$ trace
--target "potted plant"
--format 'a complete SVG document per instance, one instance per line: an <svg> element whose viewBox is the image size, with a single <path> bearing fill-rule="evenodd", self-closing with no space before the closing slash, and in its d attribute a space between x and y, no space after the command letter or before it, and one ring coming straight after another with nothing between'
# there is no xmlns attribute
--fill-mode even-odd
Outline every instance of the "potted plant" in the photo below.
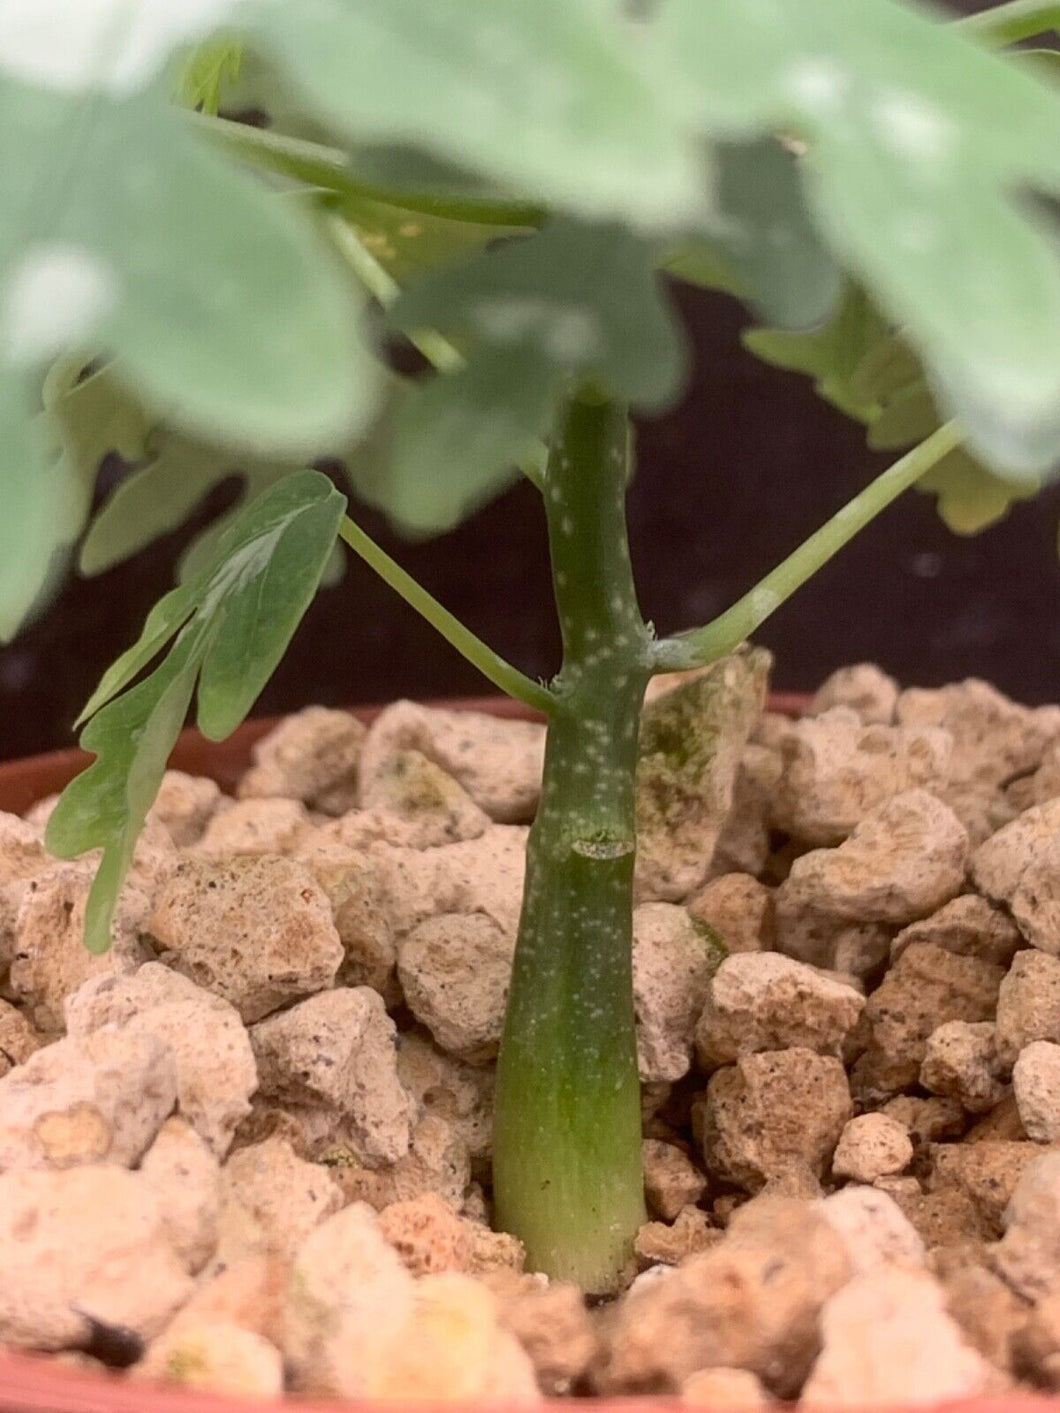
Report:
<svg viewBox="0 0 1060 1413"><path fill-rule="evenodd" d="M1039 488L1060 455L1060 270L1045 201L1060 187L1060 108L1045 53L1001 52L1056 25L1055 6L1016 0L962 23L892 0L700 3L672 0L634 16L588 1L352 5L336 0L204 0L196 5L0 3L0 130L6 138L0 623L9 638L43 595L76 540L83 572L103 569L179 522L233 468L245 477L246 499L192 547L180 583L151 610L140 639L110 667L84 710L82 744L97 760L67 787L47 823L47 848L61 859L103 850L85 913L85 946L105 952L138 839L192 701L201 733L221 741L245 720L343 541L462 652L493 686L545 717L548 736L497 1074L492 1165L493 1221L525 1245L528 1267L601 1296L618 1288L644 1218L641 1093L631 964L637 825L673 803L636 786L642 704L653 675L706 669L737 674L745 707L761 685L760 659L733 655L787 597L909 486L930 490L956 530L978 529ZM629 412L651 415L680 396L686 352L660 274L739 295L760 322L746 343L766 360L801 371L899 458L715 622L660 640L637 606L623 507L634 458ZM560 672L542 684L502 660L422 589L350 519L337 481L310 466L338 460L350 489L415 534L444 530L522 473L541 490L564 653ZM93 515L92 490L102 453L115 450L138 467ZM387 368L387 344L418 350L426 369L408 377ZM685 751L666 718L645 728L659 757ZM217 115L252 107L269 115L265 127Z"/></svg>

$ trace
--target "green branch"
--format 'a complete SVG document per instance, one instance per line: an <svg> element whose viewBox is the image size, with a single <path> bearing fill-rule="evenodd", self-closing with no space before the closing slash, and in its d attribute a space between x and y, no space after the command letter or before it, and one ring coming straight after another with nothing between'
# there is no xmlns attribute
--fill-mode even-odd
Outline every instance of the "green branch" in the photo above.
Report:
<svg viewBox="0 0 1060 1413"><path fill-rule="evenodd" d="M945 424L880 475L738 601L709 625L660 641L654 649L655 671L662 672L687 669L715 662L747 639L767 618L888 505L960 444L963 436L954 422Z"/></svg>
<svg viewBox="0 0 1060 1413"><path fill-rule="evenodd" d="M506 694L547 715L555 713L557 701L548 688L532 680L498 655L445 608L357 525L348 517L344 517L339 530L340 536L368 565L493 685Z"/></svg>
<svg viewBox="0 0 1060 1413"><path fill-rule="evenodd" d="M188 120L231 154L249 164L340 195L375 200L400 209L454 221L488 225L536 227L542 225L546 215L539 206L491 197L396 190L360 180L351 168L349 156L341 150L241 123L197 113L188 113Z"/></svg>
<svg viewBox="0 0 1060 1413"><path fill-rule="evenodd" d="M1053 0L1009 0L1009 2L957 21L957 27L978 41L991 47L1001 47L1043 35L1051 31L1060 32L1060 4Z"/></svg>

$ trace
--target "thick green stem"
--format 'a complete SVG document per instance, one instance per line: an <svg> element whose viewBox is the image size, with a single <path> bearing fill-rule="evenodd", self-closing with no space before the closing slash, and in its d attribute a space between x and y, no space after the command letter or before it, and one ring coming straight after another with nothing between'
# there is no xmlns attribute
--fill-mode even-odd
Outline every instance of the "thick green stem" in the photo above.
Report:
<svg viewBox="0 0 1060 1413"><path fill-rule="evenodd" d="M661 641L654 648L654 671L661 672L689 669L716 661L734 650L878 514L960 444L963 437L955 422L943 425L874 480L826 522L743 597L711 623Z"/></svg>
<svg viewBox="0 0 1060 1413"><path fill-rule="evenodd" d="M497 1224L524 1240L531 1267L600 1293L614 1288L644 1214L640 1151L641 1121L631 974L631 929L635 834L634 794L640 709L650 671L651 638L637 605L626 536L627 425L624 411L586 397L566 409L550 455L545 493L556 600L563 634L564 666L554 686L557 706L549 727L541 803L529 838L524 902L498 1073L494 1135L494 1192Z"/></svg>

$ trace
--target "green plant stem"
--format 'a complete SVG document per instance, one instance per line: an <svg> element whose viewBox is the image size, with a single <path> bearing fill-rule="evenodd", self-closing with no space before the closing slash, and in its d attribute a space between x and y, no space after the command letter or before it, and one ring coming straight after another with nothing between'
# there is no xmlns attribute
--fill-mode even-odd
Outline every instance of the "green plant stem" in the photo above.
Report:
<svg viewBox="0 0 1060 1413"><path fill-rule="evenodd" d="M556 711L556 699L548 688L528 677L497 654L446 609L353 521L347 515L340 525L340 537L392 588L491 683L504 693L547 715Z"/></svg>
<svg viewBox="0 0 1060 1413"><path fill-rule="evenodd" d="M628 437L624 410L586 397L565 409L551 450L545 495L555 594L563 636L563 666L554 686L558 707L549 725L541 801L528 843L525 892L497 1078L493 1170L496 1221L525 1242L530 1267L601 1293L614 1288L644 1214L640 1151L641 1123L631 972L635 823L634 802L640 709L651 670L651 637L637 606L625 526Z"/></svg>
<svg viewBox="0 0 1060 1413"><path fill-rule="evenodd" d="M256 167L344 196L377 201L400 209L454 221L503 226L539 227L545 219L541 208L527 203L483 196L432 193L382 187L359 179L344 151L237 122L198 113L189 113L187 119L231 154Z"/></svg>
<svg viewBox="0 0 1060 1413"><path fill-rule="evenodd" d="M957 21L957 26L978 41L992 47L1002 47L1036 37L1052 31L1060 31L1060 4L1055 0L1009 0L1009 2Z"/></svg>
<svg viewBox="0 0 1060 1413"><path fill-rule="evenodd" d="M878 514L962 442L962 433L952 421L939 429L886 470L824 524L758 584L710 624L656 643L654 654L656 672L682 670L709 664L730 653Z"/></svg>

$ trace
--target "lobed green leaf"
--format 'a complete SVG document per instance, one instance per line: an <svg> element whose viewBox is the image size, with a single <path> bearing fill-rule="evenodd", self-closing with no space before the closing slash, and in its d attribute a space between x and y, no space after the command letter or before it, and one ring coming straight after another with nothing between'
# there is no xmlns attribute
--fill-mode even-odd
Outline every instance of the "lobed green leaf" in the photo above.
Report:
<svg viewBox="0 0 1060 1413"><path fill-rule="evenodd" d="M90 718L80 743L98 758L65 789L47 825L47 845L59 857L70 857L98 847L104 855L92 887L86 920L86 946L104 952L110 944L113 912L146 814L152 802L197 686L199 728L216 740L232 731L250 709L281 656L316 589L336 540L346 501L323 474L304 470L277 483L246 507L226 530L214 563L197 578L168 593L149 614L140 639L108 670L82 715ZM142 681L130 685L174 637L169 653Z"/></svg>
<svg viewBox="0 0 1060 1413"><path fill-rule="evenodd" d="M1060 265L1052 232L1019 192L1060 192L1060 95L1025 69L977 46L957 27L944 24L930 11L881 0L799 0L733 0L721 7L693 0L667 0L656 26L690 117L708 137L745 138L777 130L795 131L810 147L803 165L811 208L834 249L917 350L947 415L959 415L976 449L1003 473L1021 474L1060 458Z"/></svg>

